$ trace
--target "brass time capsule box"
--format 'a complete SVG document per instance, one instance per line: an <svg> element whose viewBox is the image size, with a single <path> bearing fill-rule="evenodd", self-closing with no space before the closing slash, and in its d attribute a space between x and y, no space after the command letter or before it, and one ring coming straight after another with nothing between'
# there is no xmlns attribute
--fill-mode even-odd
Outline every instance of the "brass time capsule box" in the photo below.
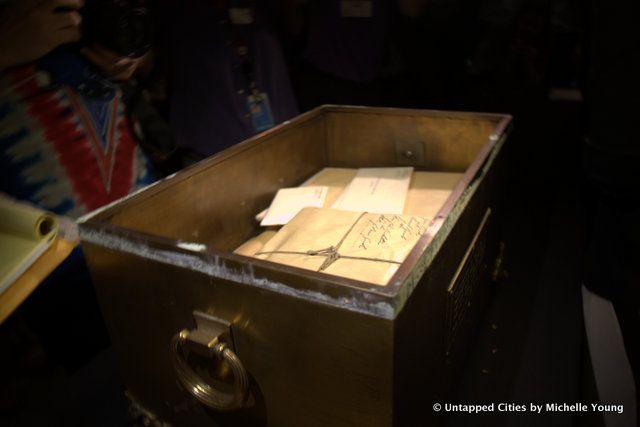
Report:
<svg viewBox="0 0 640 427"><path fill-rule="evenodd" d="M500 216L499 165L511 118L506 115L356 107L323 106L258 135L86 217L80 222L80 235L129 397L136 407L161 424L194 426L397 426L438 424L431 405L449 397L476 321L485 299L500 246L495 225ZM302 269L235 253L235 249L262 232L254 216L268 206L279 188L299 186L325 167L342 168L386 167L411 166L417 171L461 173L460 178L428 223L422 236L385 286Z"/></svg>

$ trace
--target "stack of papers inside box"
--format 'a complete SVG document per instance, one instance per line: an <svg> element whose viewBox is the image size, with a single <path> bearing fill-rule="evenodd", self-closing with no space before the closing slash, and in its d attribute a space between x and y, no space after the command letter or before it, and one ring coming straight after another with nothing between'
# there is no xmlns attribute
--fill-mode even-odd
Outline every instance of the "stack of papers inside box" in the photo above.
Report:
<svg viewBox="0 0 640 427"><path fill-rule="evenodd" d="M412 168L367 168L359 169L325 168L309 179L300 187L280 190L268 210L258 215L262 226L283 226L278 230L270 228L236 249L236 253L301 268L353 279L384 286L397 270L449 196L462 174L433 172L414 172Z"/></svg>

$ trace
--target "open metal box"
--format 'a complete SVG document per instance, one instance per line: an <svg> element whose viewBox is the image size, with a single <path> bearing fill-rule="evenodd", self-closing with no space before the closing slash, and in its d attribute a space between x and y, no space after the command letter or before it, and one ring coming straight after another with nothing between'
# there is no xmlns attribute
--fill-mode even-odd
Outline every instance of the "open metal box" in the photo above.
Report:
<svg viewBox="0 0 640 427"><path fill-rule="evenodd" d="M79 232L130 399L152 417L172 425L375 426L429 424L434 416L431 405L449 394L491 279L499 245L494 225L500 214L498 183L500 156L511 118L505 115L357 107L323 106L258 135L83 218ZM463 176L427 230L386 287L300 269L231 253L235 248L259 232L254 216L268 206L278 188L297 186L324 167L380 167L411 165L417 170L461 172Z"/></svg>

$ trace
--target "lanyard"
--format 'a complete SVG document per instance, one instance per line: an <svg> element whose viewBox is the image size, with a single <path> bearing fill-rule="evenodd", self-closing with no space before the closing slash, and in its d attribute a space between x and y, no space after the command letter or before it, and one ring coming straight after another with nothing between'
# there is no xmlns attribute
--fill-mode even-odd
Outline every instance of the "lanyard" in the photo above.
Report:
<svg viewBox="0 0 640 427"><path fill-rule="evenodd" d="M241 70L248 84L251 93L256 93L258 92L253 63L249 46L249 42L245 39L240 38L236 38L232 40L230 45L239 61Z"/></svg>
<svg viewBox="0 0 640 427"><path fill-rule="evenodd" d="M253 22L237 24L224 19L224 32L226 40L226 45L229 46L239 63L240 70L244 76L251 94L259 94L255 74L255 70L251 46L252 42L252 36L254 31Z"/></svg>
<svg viewBox="0 0 640 427"><path fill-rule="evenodd" d="M246 85L248 85L248 93L246 99L247 113L245 117L250 120L254 131L259 132L271 128L274 124L274 120L267 94L259 92L254 64L255 52L255 26L253 16L253 8L239 8L237 9L228 9L228 19L222 20L222 24L227 46L232 50L241 72L244 76ZM239 96L244 91L238 91Z"/></svg>

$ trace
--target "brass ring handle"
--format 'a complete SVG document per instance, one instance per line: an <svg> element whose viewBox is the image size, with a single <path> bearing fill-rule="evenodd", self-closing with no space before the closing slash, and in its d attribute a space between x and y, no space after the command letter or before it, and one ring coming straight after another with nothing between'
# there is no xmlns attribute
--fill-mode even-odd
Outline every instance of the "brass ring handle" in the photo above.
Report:
<svg viewBox="0 0 640 427"><path fill-rule="evenodd" d="M173 365L178 379L190 394L203 404L215 410L222 411L228 411L240 409L246 401L249 384L248 376L242 363L235 353L224 343L217 343L211 346L211 354L218 360L228 362L233 373L234 381L233 393L227 393L217 390L199 377L182 357L182 346L190 333L186 329L173 336L171 343L171 352Z"/></svg>

